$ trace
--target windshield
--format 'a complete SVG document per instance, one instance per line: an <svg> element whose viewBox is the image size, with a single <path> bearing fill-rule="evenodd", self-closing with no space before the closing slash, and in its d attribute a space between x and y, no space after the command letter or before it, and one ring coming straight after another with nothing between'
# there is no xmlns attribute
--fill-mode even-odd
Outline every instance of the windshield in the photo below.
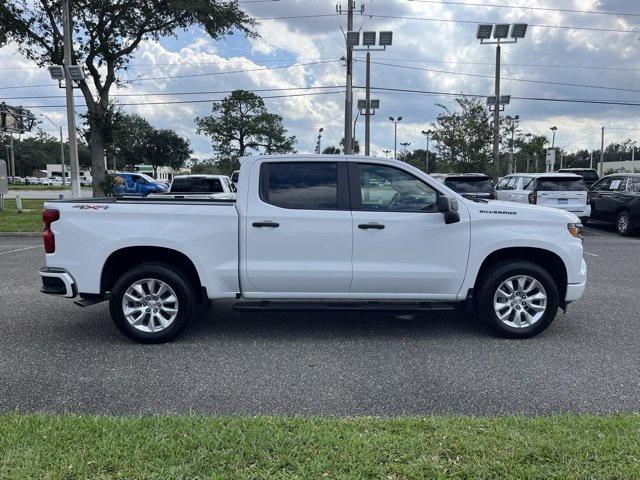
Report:
<svg viewBox="0 0 640 480"><path fill-rule="evenodd" d="M494 189L490 179L485 177L471 177L467 178L461 177L457 178L453 177L449 177L444 182L446 186L459 193L492 193Z"/></svg>
<svg viewBox="0 0 640 480"><path fill-rule="evenodd" d="M544 177L537 180L536 191L586 191L587 189L583 179L582 178L568 177L557 177L553 178L549 177L545 178Z"/></svg>

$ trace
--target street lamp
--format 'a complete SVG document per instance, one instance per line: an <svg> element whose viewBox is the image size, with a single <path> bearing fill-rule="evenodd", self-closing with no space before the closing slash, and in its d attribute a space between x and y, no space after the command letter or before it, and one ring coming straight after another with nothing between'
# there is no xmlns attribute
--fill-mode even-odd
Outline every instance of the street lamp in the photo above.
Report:
<svg viewBox="0 0 640 480"><path fill-rule="evenodd" d="M552 141L552 146L551 148L553 149L555 145L555 138L556 132L558 128L555 126L553 126L549 129L553 132Z"/></svg>
<svg viewBox="0 0 640 480"><path fill-rule="evenodd" d="M388 158L391 152L390 150L383 150L383 154L384 153L386 158Z"/></svg>
<svg viewBox="0 0 640 480"><path fill-rule="evenodd" d="M62 182L63 187L65 183L65 171L64 152L63 131L62 126L59 125L43 113L39 115L47 120L57 128L59 129L60 143L60 160L61 164Z"/></svg>
<svg viewBox="0 0 640 480"><path fill-rule="evenodd" d="M498 108L498 99L501 99L500 86L500 58L502 44L508 44L517 43L518 39L522 39L525 37L528 25L523 23L515 24L480 24L477 28L476 38L483 44L496 44L496 50L495 92L494 103L495 107L493 111L494 115L494 128L493 151L494 161L499 174L499 169L500 115L500 108ZM506 40L509 36L509 31L511 31L511 40ZM493 32L493 40L490 40Z"/></svg>
<svg viewBox="0 0 640 480"><path fill-rule="evenodd" d="M432 130L422 130L421 133L426 136L427 140L427 146L425 160L426 173L428 174L429 172L429 157L430 153L429 148L430 137L433 132Z"/></svg>
<svg viewBox="0 0 640 480"><path fill-rule="evenodd" d="M402 120L403 116L400 116L396 118L389 116L391 117L388 117L390 121L394 123L394 154L393 158L396 159L397 155L397 127L398 123Z"/></svg>

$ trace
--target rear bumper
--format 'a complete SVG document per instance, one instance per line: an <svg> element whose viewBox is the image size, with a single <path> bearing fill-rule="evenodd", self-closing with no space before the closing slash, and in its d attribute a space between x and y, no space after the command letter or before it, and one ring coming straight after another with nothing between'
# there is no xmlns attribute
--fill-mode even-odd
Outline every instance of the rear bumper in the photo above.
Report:
<svg viewBox="0 0 640 480"><path fill-rule="evenodd" d="M586 217L590 217L591 213L591 205L569 205L565 206L552 206L552 208L557 208L572 213L581 218Z"/></svg>
<svg viewBox="0 0 640 480"><path fill-rule="evenodd" d="M45 267L38 271L42 281L41 293L72 298L77 295L77 289L76 284L72 276L65 269Z"/></svg>

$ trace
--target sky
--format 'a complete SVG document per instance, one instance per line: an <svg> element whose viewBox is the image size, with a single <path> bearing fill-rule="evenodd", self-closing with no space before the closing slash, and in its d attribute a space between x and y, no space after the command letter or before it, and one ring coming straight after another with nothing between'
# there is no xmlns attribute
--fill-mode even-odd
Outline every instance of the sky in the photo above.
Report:
<svg viewBox="0 0 640 480"><path fill-rule="evenodd" d="M372 90L372 98L380 100L380 108L371 119L371 149L374 156L393 149L394 131L388 116L403 116L398 128L398 143L410 142L410 149L426 147L422 133L442 110L438 103L455 109L455 94L491 95L494 89L495 45L481 45L476 38L476 23L529 23L526 38L502 47L502 93L518 97L606 101L640 103L640 6L636 0L365 0L357 2L358 13L363 5L365 14L355 16L354 29L365 31L393 31L393 46L372 53L371 87L447 93L442 95ZM345 53L346 14L336 14L336 4L346 10L347 0L240 0L241 7L259 21L256 38L247 38L239 32L215 41L198 28L176 32L176 36L141 44L132 60L130 69L119 76L133 80L125 87L112 90L113 94L130 95L117 98L126 111L142 115L158 128L171 128L189 139L196 158L207 158L213 155L210 139L196 132L194 118L211 113L211 99L223 98L227 93L202 93L190 95L160 95L179 92L224 92L236 89L269 90L257 93L265 97L295 94L305 95L264 99L269 111L281 115L289 132L297 137L296 149L304 154L314 150L319 129L323 127L322 146L337 145L343 135L345 66L339 60ZM557 126L556 144L571 152L579 148L596 149L600 147L600 128L605 125L605 144L625 138L640 138L640 106L616 105L513 99L504 114L519 115L523 132L550 135L550 126ZM60 96L64 93L43 69L36 68L10 44L0 49L0 99L11 105L27 105L34 113L47 115L54 123L43 119L40 128L54 135L57 123L66 126L64 98L24 98L31 96ZM364 85L364 52L355 52L354 86ZM364 143L364 118L357 119L356 138ZM195 100L199 103L159 104L155 102ZM364 98L364 90L356 89L353 99ZM77 113L83 113L82 99L77 99Z"/></svg>

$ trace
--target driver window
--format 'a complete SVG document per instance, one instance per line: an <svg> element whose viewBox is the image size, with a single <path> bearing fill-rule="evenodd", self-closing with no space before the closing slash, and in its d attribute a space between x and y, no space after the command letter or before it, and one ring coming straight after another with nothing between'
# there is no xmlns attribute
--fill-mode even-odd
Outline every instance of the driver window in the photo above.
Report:
<svg viewBox="0 0 640 480"><path fill-rule="evenodd" d="M436 191L424 182L406 172L396 168L381 165L365 164L359 164L359 174L362 203L362 210L369 211L421 212L437 212L437 201L438 195Z"/></svg>

